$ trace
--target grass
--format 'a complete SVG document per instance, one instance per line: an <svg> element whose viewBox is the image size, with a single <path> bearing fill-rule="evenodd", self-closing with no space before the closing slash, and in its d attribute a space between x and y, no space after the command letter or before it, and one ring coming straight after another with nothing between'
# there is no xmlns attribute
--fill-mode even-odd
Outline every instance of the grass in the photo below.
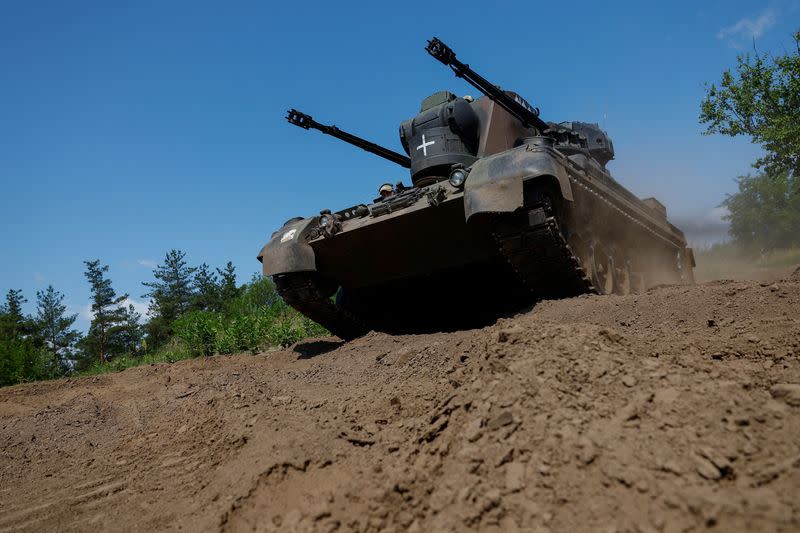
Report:
<svg viewBox="0 0 800 533"><path fill-rule="evenodd" d="M77 376L95 375L113 372L118 372L130 368L143 365L166 363L170 363L195 357L181 339L175 338L165 346L158 350L140 355L128 355L116 357L106 362L102 363L97 362L87 369L77 373Z"/></svg>

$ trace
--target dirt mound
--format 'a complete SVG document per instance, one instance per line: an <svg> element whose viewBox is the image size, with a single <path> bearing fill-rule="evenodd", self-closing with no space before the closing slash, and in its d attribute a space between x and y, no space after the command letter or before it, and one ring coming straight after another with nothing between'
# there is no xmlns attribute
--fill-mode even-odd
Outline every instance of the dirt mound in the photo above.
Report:
<svg viewBox="0 0 800 533"><path fill-rule="evenodd" d="M215 357L133 369L117 374L0 389L0 530L109 529L416 531L494 530L575 531L674 531L715 526L720 530L798 530L800 514L800 281L795 277L773 283L719 282L693 287L665 287L637 296L589 296L541 304L534 309L485 329L447 334L392 336L373 333L346 345L330 338L302 343L292 349L253 356Z"/></svg>

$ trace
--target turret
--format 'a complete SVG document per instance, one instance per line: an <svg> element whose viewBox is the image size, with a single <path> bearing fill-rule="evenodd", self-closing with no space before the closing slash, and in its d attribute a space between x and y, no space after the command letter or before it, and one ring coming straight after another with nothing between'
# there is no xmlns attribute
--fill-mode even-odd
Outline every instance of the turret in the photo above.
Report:
<svg viewBox="0 0 800 533"><path fill-rule="evenodd" d="M533 107L517 94L502 90L478 74L467 65L458 60L453 50L437 38L432 38L425 49L429 54L452 69L457 77L463 78L469 83L521 122L524 126L537 130L538 134L554 138L557 147L567 154L580 152L587 153L604 167L614 157L613 143L606 133L596 124L578 122L548 123L539 118L539 109Z"/></svg>
<svg viewBox="0 0 800 533"><path fill-rule="evenodd" d="M315 129L410 169L413 186L422 186L446 178L455 166L468 167L481 158L509 149L531 137L542 136L553 138L552 145L567 156L578 154L593 159L602 166L614 157L613 144L605 132L596 124L577 122L548 123L540 118L538 110L516 93L504 90L485 79L466 64L458 60L454 51L436 37L427 43L426 51L486 96L475 100L470 97L458 97L449 91L439 91L424 99L416 116L401 123L399 130L400 139L407 156L371 142L331 125L320 124L310 116L293 109L289 110L287 118L290 123L305 129Z"/></svg>
<svg viewBox="0 0 800 533"><path fill-rule="evenodd" d="M452 165L459 164L468 166L477 160L480 120L470 102L447 91L440 91L423 100L419 114L415 117L400 123L400 136L402 145L411 158L411 180L416 185L423 184L431 180L446 177L449 173Z"/></svg>

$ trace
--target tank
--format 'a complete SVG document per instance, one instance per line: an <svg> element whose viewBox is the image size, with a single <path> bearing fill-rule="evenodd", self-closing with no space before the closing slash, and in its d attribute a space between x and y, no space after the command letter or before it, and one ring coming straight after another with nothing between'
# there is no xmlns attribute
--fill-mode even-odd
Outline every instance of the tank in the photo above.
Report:
<svg viewBox="0 0 800 533"><path fill-rule="evenodd" d="M290 305L346 341L372 330L403 334L480 327L546 299L571 297L587 293L627 295L661 284L693 283L694 258L682 232L668 221L665 206L653 198L640 199L617 182L605 167L615 156L612 140L597 124L575 121L545 122L538 111L519 94L498 88L458 59L452 49L435 37L427 43L427 52L483 94L475 99L440 90L424 99L416 116L399 124L399 135L404 154L390 150L291 109L287 121L301 128L318 130L408 168L410 185L382 186L380 197L338 210L321 209L318 215L290 219L273 234L258 256L265 276L271 276L281 297Z"/></svg>

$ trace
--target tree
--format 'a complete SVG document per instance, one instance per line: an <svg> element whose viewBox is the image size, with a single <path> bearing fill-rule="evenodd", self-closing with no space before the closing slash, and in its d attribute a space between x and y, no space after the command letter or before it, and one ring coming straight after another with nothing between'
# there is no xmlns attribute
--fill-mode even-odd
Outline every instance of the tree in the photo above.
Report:
<svg viewBox="0 0 800 533"><path fill-rule="evenodd" d="M115 337L120 333L125 317L125 310L121 303L128 298L127 294L118 296L113 288L110 280L105 277L109 265L100 266L100 260L84 261L87 268L85 275L90 284L92 296L91 310L94 315L88 332L82 343L83 348L87 355L92 356L102 363L107 360L109 356L119 353L115 348L119 345Z"/></svg>
<svg viewBox="0 0 800 533"><path fill-rule="evenodd" d="M211 271L207 264L203 263L195 272L193 280L193 287L195 295L192 308L196 310L207 311L220 311L220 287L218 279L215 273Z"/></svg>
<svg viewBox="0 0 800 533"><path fill-rule="evenodd" d="M187 266L184 252L174 249L167 253L163 264L156 267L153 272L155 281L151 282L143 282L143 285L152 289L142 297L150 298L150 312L151 318L147 326L148 334L148 344L153 347L160 346L174 334L173 323L190 309L194 296L192 280L196 268Z"/></svg>
<svg viewBox="0 0 800 533"><path fill-rule="evenodd" d="M236 284L236 280L235 267L231 261L228 261L224 269L216 269L220 277L220 295L221 305L223 308L227 306L241 294L241 289Z"/></svg>
<svg viewBox="0 0 800 533"><path fill-rule="evenodd" d="M131 354L135 354L141 350L143 337L143 327L141 324L141 314L137 312L131 303L128 307L123 309L123 318L121 325L120 333L118 337L121 352Z"/></svg>
<svg viewBox="0 0 800 533"><path fill-rule="evenodd" d="M45 291L37 291L37 315L35 320L38 332L52 354L54 360L58 362L62 372L68 371L69 367L68 361L71 354L71 350L75 343L80 337L80 333L72 328L78 314L66 315L66 307L63 303L64 295L49 285Z"/></svg>
<svg viewBox="0 0 800 533"><path fill-rule="evenodd" d="M22 309L22 305L28 301L23 297L21 289L9 289L6 295L6 300L2 308L2 324L0 324L0 334L5 338L15 338L20 335L31 333L31 322L24 317Z"/></svg>
<svg viewBox="0 0 800 533"><path fill-rule="evenodd" d="M800 195L787 172L777 176L771 176L764 174L753 176L744 176L737 179L738 192L728 196L722 205L728 209L729 213L725 218L731 222L729 231L736 241L748 247L766 250L800 245Z"/></svg>
<svg viewBox="0 0 800 533"><path fill-rule="evenodd" d="M735 74L725 69L719 82L706 87L706 95L701 104L700 122L707 125L706 134L718 133L730 136L746 135L764 148L766 154L753 165L775 179L788 173L795 177L800 176L800 31L794 34L795 48L791 53L776 57L758 53L738 55Z"/></svg>
<svg viewBox="0 0 800 533"><path fill-rule="evenodd" d="M21 289L9 289L6 295L6 301L3 307L3 312L10 317L14 317L19 321L21 321L23 316L22 311L22 305L28 301L22 294Z"/></svg>
<svg viewBox="0 0 800 533"><path fill-rule="evenodd" d="M9 290L4 304L0 306L0 386L39 379L54 377L58 372L58 366L50 353L43 349L42 345L37 336L33 319L23 314L22 305L27 301L20 290Z"/></svg>

